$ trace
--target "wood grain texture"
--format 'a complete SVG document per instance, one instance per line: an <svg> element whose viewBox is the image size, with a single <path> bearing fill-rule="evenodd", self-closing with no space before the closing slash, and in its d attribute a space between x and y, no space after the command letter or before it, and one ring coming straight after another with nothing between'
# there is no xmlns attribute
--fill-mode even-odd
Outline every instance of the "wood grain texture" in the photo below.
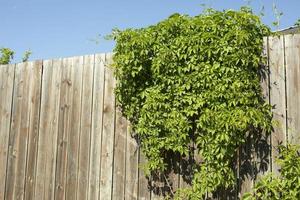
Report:
<svg viewBox="0 0 300 200"><path fill-rule="evenodd" d="M21 63L16 65L15 78L15 83L16 88L13 95L13 104L11 128L9 143L9 154L6 181L5 199L24 199L27 160L28 142L31 132L33 132L38 125L38 117L34 116L39 108L39 102L34 101L35 97L39 99L40 89L41 65L34 65L31 61L26 63Z"/></svg>
<svg viewBox="0 0 300 200"><path fill-rule="evenodd" d="M146 200L150 199L150 188L149 181L144 172L143 167L145 165L147 161L141 149L139 149L139 171L138 178L139 176L138 182L139 186L138 187L138 199L141 200Z"/></svg>
<svg viewBox="0 0 300 200"><path fill-rule="evenodd" d="M258 137L254 138L254 147L253 151L254 155L255 169L254 173L255 179L255 183L263 176L267 173L271 171L271 137L270 133L262 132L261 137ZM264 102L269 104L270 102L270 87L269 82L270 78L269 74L269 52L268 37L264 37L264 46L263 55L266 59L266 63L262 66L261 81L261 85L263 98Z"/></svg>
<svg viewBox="0 0 300 200"><path fill-rule="evenodd" d="M66 187L67 165L67 149L69 141L70 132L72 124L72 119L71 115L72 110L73 84L72 80L74 80L72 72L72 58L66 58L62 60L63 66L62 64L61 87L60 91L59 112L58 130L57 147L57 152L55 178L55 199L59 199L61 200L65 199L66 193ZM77 123L79 122L74 122Z"/></svg>
<svg viewBox="0 0 300 200"><path fill-rule="evenodd" d="M245 193L250 191L253 187L254 185L254 181L253 154L253 138L251 134L247 136L247 138L245 144L240 147L239 154L239 198L241 198Z"/></svg>
<svg viewBox="0 0 300 200"><path fill-rule="evenodd" d="M5 187L6 172L7 168L8 149L9 135L11 119L12 97L13 93L14 81L14 75L15 65L0 65L0 181L0 195L0 200L4 199Z"/></svg>
<svg viewBox="0 0 300 200"><path fill-rule="evenodd" d="M100 199L106 200L112 198L112 189L113 173L112 175L113 169L113 159L114 135L115 113L115 100L114 93L115 81L113 77L113 71L108 65L105 69L105 87L104 91L105 93L104 97L103 118L103 132L102 136L101 155L101 163L100 186ZM107 62L107 60L112 59L106 54L105 65Z"/></svg>
<svg viewBox="0 0 300 200"><path fill-rule="evenodd" d="M113 194L112 199L123 199L125 198L124 194L125 190L125 185L126 163L126 149L127 125L127 121L122 115L120 108L117 108L116 111L115 137L114 146L114 152L113 183Z"/></svg>
<svg viewBox="0 0 300 200"><path fill-rule="evenodd" d="M80 122L81 120L81 104L82 94L81 96L82 88L83 56L75 57L71 58L72 62L71 70L72 76L71 83L73 87L71 91L72 98L71 103L71 121L72 125L70 127L67 146L67 166L66 187L66 199L72 200L76 199L76 192L78 180L79 144L81 126Z"/></svg>
<svg viewBox="0 0 300 200"><path fill-rule="evenodd" d="M93 86L93 82L94 60L94 55L84 57L83 75L82 86L82 92L81 119L80 123L81 125L80 132L80 136L79 143L80 141L79 152L78 174L77 195L77 199L79 200L88 198L88 194L89 172L89 164L90 142L91 125L92 117L91 112L92 114L92 106Z"/></svg>
<svg viewBox="0 0 300 200"><path fill-rule="evenodd" d="M286 144L286 101L285 94L286 96L285 85L285 72L284 49L284 36L275 36L273 37L269 37L269 57L270 79L270 103L273 107L273 119L276 123L274 127L274 130L272 134L272 139L271 143L273 147L272 150L272 171L277 174L279 167L275 161L278 154L277 149L274 147L280 144Z"/></svg>
<svg viewBox="0 0 300 200"><path fill-rule="evenodd" d="M286 93L287 100L287 112L288 142L295 144L300 144L300 37L299 33L294 35L285 35L285 49L286 71L286 78L287 84L286 82L287 94Z"/></svg>
<svg viewBox="0 0 300 200"><path fill-rule="evenodd" d="M89 182L88 187L89 185L88 199L91 200L95 199L99 199L100 191L100 170L101 146L102 136L103 114L102 116L103 110L104 88L104 82L105 72L104 68L105 54L96 54L94 59L95 59L94 73L93 82L92 113L91 136L90 154L89 175Z"/></svg>
<svg viewBox="0 0 300 200"><path fill-rule="evenodd" d="M125 199L127 200L128 199L133 200L138 198L138 162L139 148L136 141L131 135L131 132L130 123L127 128L127 136L126 155L126 173L125 171L126 176L125 181L126 179L125 186Z"/></svg>
<svg viewBox="0 0 300 200"><path fill-rule="evenodd" d="M36 169L36 165L38 149L39 126L40 112L41 86L42 72L43 68L42 61L37 61L31 62L29 64L33 71L31 71L30 76L30 88L29 90L34 92L30 96L30 102L29 118L30 122L29 123L28 138L27 157L26 166L25 189L25 195L24 199L32 199L34 195L35 179Z"/></svg>
<svg viewBox="0 0 300 200"><path fill-rule="evenodd" d="M62 60L47 60L43 62L42 90L41 105L41 110L39 126L38 154L37 159L36 181L35 190L35 194L34 199L54 199L55 183L55 173L57 150L58 119L59 115L60 86L61 84ZM29 194L28 199L31 199L30 196Z"/></svg>

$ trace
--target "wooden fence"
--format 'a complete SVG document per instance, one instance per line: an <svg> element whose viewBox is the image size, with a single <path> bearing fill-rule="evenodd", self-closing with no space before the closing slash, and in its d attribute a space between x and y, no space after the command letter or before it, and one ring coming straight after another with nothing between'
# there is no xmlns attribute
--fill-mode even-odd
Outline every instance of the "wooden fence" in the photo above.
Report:
<svg viewBox="0 0 300 200"><path fill-rule="evenodd" d="M69 58L29 62L0 66L0 200L63 199L93 200L100 199L129 199L158 199L161 192L168 187L163 180L156 189L151 188L151 181L147 180L139 166L145 161L135 140L130 135L127 122L116 107L113 90L115 83L112 70L109 66L111 61L111 54L98 54ZM300 144L300 35L283 35L285 36L265 38L265 52L268 56L269 70L262 82L266 101L274 105L274 119L278 121L271 138L265 138L265 145L261 145L270 153L260 153L259 146L263 143L253 141L253 137L241 150L240 157L237 162L237 186L231 196L221 193L214 198L221 199L238 199L245 191L249 191L260 175L268 171L277 171L278 167L274 161L277 154L276 149L268 150L268 145L275 146L280 142L284 143L288 142ZM171 172L170 180L174 189L188 185L182 177L183 164L181 170Z"/></svg>

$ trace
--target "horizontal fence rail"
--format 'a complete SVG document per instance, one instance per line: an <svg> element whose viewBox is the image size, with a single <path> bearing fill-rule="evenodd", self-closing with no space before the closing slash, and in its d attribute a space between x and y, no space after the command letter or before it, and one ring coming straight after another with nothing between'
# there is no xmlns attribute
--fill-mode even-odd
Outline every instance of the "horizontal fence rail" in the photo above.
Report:
<svg viewBox="0 0 300 200"><path fill-rule="evenodd" d="M159 179L158 183L152 178L147 179L141 167L146 161L135 139L131 137L129 123L122 116L120 109L116 105L114 93L115 81L113 74L113 70L110 66L112 62L112 54L96 54L77 57L21 63L0 66L0 200L32 199L59 200L68 199L89 200L104 199L128 200L137 199L144 200L159 199L171 188L175 190L179 188L189 187L188 181L184 178L183 173L186 167L183 163L183 159L177 158L181 164L178 169L171 171L168 180ZM276 145L289 143L300 144L300 34L269 37L264 39L265 54L268 59L267 72L261 81L265 100L273 106L273 117L276 122L272 135L257 141L253 138L249 137L246 144L240 148L236 166L237 181L234 191L221 191L216 194L206 196L216 199L239 199L245 192L249 191L261 176L270 170L278 174L278 165L274 162L277 155Z"/></svg>

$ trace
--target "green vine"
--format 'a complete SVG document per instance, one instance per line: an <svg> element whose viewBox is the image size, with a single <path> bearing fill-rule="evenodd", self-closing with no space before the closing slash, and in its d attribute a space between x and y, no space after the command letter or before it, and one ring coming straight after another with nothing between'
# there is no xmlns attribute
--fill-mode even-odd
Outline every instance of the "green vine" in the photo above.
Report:
<svg viewBox="0 0 300 200"><path fill-rule="evenodd" d="M277 200L296 200L300 199L300 157L299 146L288 144L287 146L279 145L279 156L277 160L278 165L280 166L280 170L277 175L270 173L266 175L257 183L256 183L255 187L252 192L244 195L243 200L264 200L268 199Z"/></svg>
<svg viewBox="0 0 300 200"><path fill-rule="evenodd" d="M220 11L210 9L202 14L192 17L186 15L174 14L167 19L155 25L139 29L115 30L112 36L116 43L114 54L115 75L117 80L116 93L117 102L121 106L123 113L130 121L140 141L142 150L148 161L145 169L150 173L165 172L168 166L167 159L170 153L179 154L184 158L190 154L191 144L195 144L197 151L195 156L201 157L202 162L194 162L192 167L193 171L192 187L184 189L176 193L178 199L182 195L188 199L203 199L206 193L214 192L219 188L230 188L234 185L236 178L232 168L237 151L241 145L245 143L246 136L255 131L270 131L272 114L269 105L265 103L262 97L260 82L264 58L262 57L263 37L270 33L269 28L262 24L259 17L253 14L249 8L243 8L239 11L228 10Z"/></svg>

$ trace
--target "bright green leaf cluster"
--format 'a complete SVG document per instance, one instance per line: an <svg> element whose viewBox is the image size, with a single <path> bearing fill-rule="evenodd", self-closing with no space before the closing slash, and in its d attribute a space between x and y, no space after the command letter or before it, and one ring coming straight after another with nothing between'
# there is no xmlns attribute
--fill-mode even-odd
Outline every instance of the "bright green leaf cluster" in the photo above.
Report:
<svg viewBox="0 0 300 200"><path fill-rule="evenodd" d="M0 48L0 54L1 52L0 60L0 64L9 64L14 55L14 51L10 50L12 49L6 48Z"/></svg>
<svg viewBox="0 0 300 200"><path fill-rule="evenodd" d="M277 161L280 166L280 172L279 177L271 173L262 178L256 185L252 193L248 193L244 195L243 200L263 200L267 199L278 200L296 200L300 199L300 156L299 147L294 145L289 144L286 146L279 146L280 156Z"/></svg>
<svg viewBox="0 0 300 200"><path fill-rule="evenodd" d="M192 188L185 191L189 199L200 199L208 192L212 192L221 187L231 188L235 181L235 176L231 167L238 148L244 142L248 131L256 129L270 131L271 127L271 117L270 106L265 104L261 94L260 77L264 60L262 56L263 36L269 34L269 30L249 9L219 11L211 10L195 17L176 14L157 24L146 28L138 29L127 29L123 31L116 30L112 36L116 42L114 53L115 74L117 81L116 91L117 102L121 107L124 115L131 121L134 131L140 139L142 149L148 160L147 169L152 172L157 171L163 172L166 168L166 157L170 151L186 157L189 153L191 144L195 144L198 150L197 154L202 158L203 164L195 163L195 169Z"/></svg>

